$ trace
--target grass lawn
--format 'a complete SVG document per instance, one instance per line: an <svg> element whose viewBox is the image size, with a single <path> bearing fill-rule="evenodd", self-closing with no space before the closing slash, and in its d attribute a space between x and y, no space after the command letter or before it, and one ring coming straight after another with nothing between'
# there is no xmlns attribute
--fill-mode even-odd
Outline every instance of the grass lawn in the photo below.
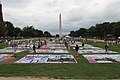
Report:
<svg viewBox="0 0 120 80"><path fill-rule="evenodd" d="M4 64L0 65L0 76L10 77L13 76L26 76L43 77L47 77L54 78L59 79L57 78L64 79L120 79L120 65L119 63L107 64L91 64L81 55L78 56L80 57L76 57L76 58L78 62L77 64ZM17 55L17 59L19 59L24 56L27 55L28 52L23 52ZM74 54L74 50L70 50L70 53L73 54Z"/></svg>
<svg viewBox="0 0 120 80"><path fill-rule="evenodd" d="M2 49L6 47L8 47L8 43L0 43L0 49Z"/></svg>
<svg viewBox="0 0 120 80"><path fill-rule="evenodd" d="M89 44L94 46L103 48L104 50L104 47L105 43L103 42L96 42L96 43L93 41L87 41L86 44ZM120 53L120 44L116 45L109 45L109 50L111 50L116 51Z"/></svg>

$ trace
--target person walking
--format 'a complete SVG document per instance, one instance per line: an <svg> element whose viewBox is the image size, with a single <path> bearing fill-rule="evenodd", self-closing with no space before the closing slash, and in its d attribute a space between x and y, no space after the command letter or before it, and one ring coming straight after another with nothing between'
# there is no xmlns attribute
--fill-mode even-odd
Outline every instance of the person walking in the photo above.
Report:
<svg viewBox="0 0 120 80"><path fill-rule="evenodd" d="M65 41L65 45L67 48L68 50L68 45L67 41Z"/></svg>
<svg viewBox="0 0 120 80"><path fill-rule="evenodd" d="M33 50L35 54L36 52L36 48L34 43L33 45Z"/></svg>
<svg viewBox="0 0 120 80"><path fill-rule="evenodd" d="M108 49L109 47L107 42L105 45L105 53L108 53Z"/></svg>
<svg viewBox="0 0 120 80"><path fill-rule="evenodd" d="M76 56L78 56L78 54L79 46L77 45L75 46Z"/></svg>
<svg viewBox="0 0 120 80"><path fill-rule="evenodd" d="M38 44L38 49L40 49L40 41Z"/></svg>
<svg viewBox="0 0 120 80"><path fill-rule="evenodd" d="M84 41L82 44L82 47L84 47Z"/></svg>

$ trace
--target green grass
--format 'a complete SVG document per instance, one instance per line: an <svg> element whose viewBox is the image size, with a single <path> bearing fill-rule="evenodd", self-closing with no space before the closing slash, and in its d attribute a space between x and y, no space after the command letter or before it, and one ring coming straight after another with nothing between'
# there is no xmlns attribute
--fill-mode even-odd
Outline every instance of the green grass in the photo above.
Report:
<svg viewBox="0 0 120 80"><path fill-rule="evenodd" d="M80 57L76 57L76 59L78 63L76 64L6 64L0 65L0 76L4 77L19 76L19 77L21 76L44 77L54 78L59 79L57 78L64 79L120 79L120 65L119 63L107 64L91 64L81 55L78 56ZM26 52L23 52L18 54L17 55L17 59L19 59L28 54L30 53ZM102 48L103 44L104 43L102 43L96 44L92 44L96 46L101 46ZM72 54L74 54L75 53L73 49L72 50L72 46L70 52Z"/></svg>
<svg viewBox="0 0 120 80"><path fill-rule="evenodd" d="M86 44L88 44L98 47L105 49L104 48L105 43L103 42L96 42L96 43L92 41L87 41ZM110 44L108 49L111 50L116 51L120 53L120 44L116 45L112 45Z"/></svg>
<svg viewBox="0 0 120 80"><path fill-rule="evenodd" d="M2 49L6 47L8 47L8 43L0 43L0 49Z"/></svg>
<svg viewBox="0 0 120 80"><path fill-rule="evenodd" d="M29 53L26 51L19 53L16 55L16 59L18 60L27 55ZM15 57L14 55L13 57Z"/></svg>
<svg viewBox="0 0 120 80"><path fill-rule="evenodd" d="M1 69L0 67L0 76L6 76L4 77L15 76L27 76L44 77L56 78L67 79L65 78L70 79L89 79L87 78L92 79L107 79L120 78L120 64L117 63L113 64L91 64L84 58L81 55L77 58L78 62L77 64L10 64L0 65Z"/></svg>

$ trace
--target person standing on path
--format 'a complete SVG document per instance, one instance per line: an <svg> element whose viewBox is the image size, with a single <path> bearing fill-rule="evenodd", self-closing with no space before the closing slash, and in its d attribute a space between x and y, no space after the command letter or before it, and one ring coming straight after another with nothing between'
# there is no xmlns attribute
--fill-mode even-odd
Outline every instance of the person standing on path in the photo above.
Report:
<svg viewBox="0 0 120 80"><path fill-rule="evenodd" d="M66 40L65 43L64 43L68 50L68 44Z"/></svg>
<svg viewBox="0 0 120 80"><path fill-rule="evenodd" d="M75 46L76 56L78 56L78 54L79 46L77 45Z"/></svg>
<svg viewBox="0 0 120 80"><path fill-rule="evenodd" d="M33 45L33 50L35 54L36 52L36 48L34 43Z"/></svg>
<svg viewBox="0 0 120 80"><path fill-rule="evenodd" d="M108 53L108 49L109 47L107 43L105 45L105 53Z"/></svg>
<svg viewBox="0 0 120 80"><path fill-rule="evenodd" d="M84 47L84 41L82 44L82 47Z"/></svg>

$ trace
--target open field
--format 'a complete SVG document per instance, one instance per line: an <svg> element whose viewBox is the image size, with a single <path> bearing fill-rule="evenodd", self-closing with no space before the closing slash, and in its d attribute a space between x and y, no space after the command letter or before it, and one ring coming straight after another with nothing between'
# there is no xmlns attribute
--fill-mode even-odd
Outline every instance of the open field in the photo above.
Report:
<svg viewBox="0 0 120 80"><path fill-rule="evenodd" d="M44 78L44 77L50 79L48 78L52 79L50 78L59 79L120 79L120 64L118 63L111 63L113 64L109 63L105 64L104 63L98 64L91 64L81 55L80 54L77 58L75 55L75 57L78 63L77 64L73 63L75 64L0 64L0 76L3 77L23 77L28 76ZM26 52L23 52L18 54L17 55L16 60L17 60L30 53ZM88 42L86 43L92 44L95 46L97 46L102 47L104 44L100 42L101 43L94 43L94 45L92 42ZM74 55L75 54L74 49L73 51L71 47L70 53ZM119 51L116 49L120 46L117 47L113 49L113 47L110 48L116 51Z"/></svg>
<svg viewBox="0 0 120 80"><path fill-rule="evenodd" d="M0 49L4 48L8 46L8 43L0 43Z"/></svg>
<svg viewBox="0 0 120 80"><path fill-rule="evenodd" d="M98 42L91 41L87 41L86 44L88 44L98 47L105 49L104 48L105 43L100 41L101 42L97 41ZM120 44L116 45L109 45L109 50L111 50L116 51L120 53Z"/></svg>

